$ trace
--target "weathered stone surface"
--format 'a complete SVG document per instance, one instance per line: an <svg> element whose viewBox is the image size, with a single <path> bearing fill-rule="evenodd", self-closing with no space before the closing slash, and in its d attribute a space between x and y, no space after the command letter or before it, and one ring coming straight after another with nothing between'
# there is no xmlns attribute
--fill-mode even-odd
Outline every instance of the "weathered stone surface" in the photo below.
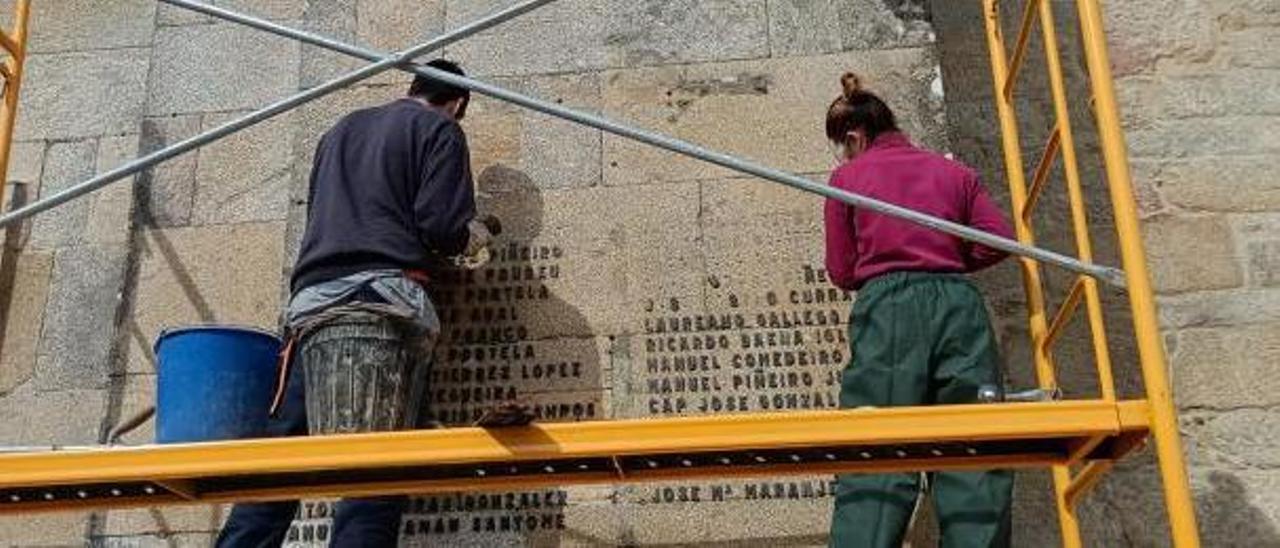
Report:
<svg viewBox="0 0 1280 548"><path fill-rule="evenodd" d="M153 77L149 91L149 114L165 114L231 110L262 107L295 91L298 84L299 42L230 23L217 24L162 28L157 31L152 71Z"/></svg>
<svg viewBox="0 0 1280 548"><path fill-rule="evenodd" d="M440 295L443 303L485 308L514 306L532 338L615 334L640 327L636 312L647 301L662 295L686 296L700 294L701 276L688 266L697 262L695 233L671 219L697 217L697 186L691 184L649 188L593 189L577 191L538 191L528 178L513 170L494 169L480 177L480 192L490 194L483 207L505 220L504 233L499 241L495 259L485 270L470 274L470 282ZM445 281L446 288L457 284L451 278ZM628 204L621 209L609 204Z"/></svg>
<svg viewBox="0 0 1280 548"><path fill-rule="evenodd" d="M765 0L734 0L661 2L654 0L638 2L595 2L573 0L550 5L450 48L449 53L479 75L516 75L604 69L610 67L679 63L764 57L768 54ZM509 3L487 0L450 5L448 12L450 27L478 18Z"/></svg>
<svg viewBox="0 0 1280 548"><path fill-rule="evenodd" d="M307 4L306 0L211 0L207 3L214 5L272 20L295 20L301 17ZM185 25L204 23L213 23L215 19L192 11L161 3L157 15L157 23L164 26Z"/></svg>
<svg viewBox="0 0 1280 548"><path fill-rule="evenodd" d="M356 7L356 38L359 43L378 50L389 52L401 51L424 42L445 32L445 0L360 0ZM396 70L391 70L371 79L370 83L397 83L406 82L413 77ZM432 52L421 57L420 62L441 56L441 52Z"/></svg>
<svg viewBox="0 0 1280 548"><path fill-rule="evenodd" d="M758 482L771 487L776 483L784 485L782 501L748 500L715 503L710 502L651 504L636 506L623 513L622 542L635 542L639 544L664 544L688 542L695 544L714 544L721 543L751 545L819 546L824 544L830 516L830 498L800 498L788 500L786 493L791 483L802 483L786 477ZM704 519L689 516L708 516ZM761 492L765 487L757 487Z"/></svg>
<svg viewBox="0 0 1280 548"><path fill-rule="evenodd" d="M191 220L194 200L196 171L198 152L190 152L144 171L140 176L140 188L143 198L140 202L140 222L146 226L164 228L188 225ZM201 128L201 115L186 115L148 118L142 122L141 146L145 152L152 152L198 134Z"/></svg>
<svg viewBox="0 0 1280 548"><path fill-rule="evenodd" d="M866 50L919 46L933 42L934 33L928 21L926 2L886 2L881 0L769 0L770 43L772 55L776 57L828 53L849 50Z"/></svg>
<svg viewBox="0 0 1280 548"><path fill-rule="evenodd" d="M1269 287L1280 285L1280 241L1274 240L1270 241L1249 243L1248 248L1250 278L1253 284Z"/></svg>
<svg viewBox="0 0 1280 548"><path fill-rule="evenodd" d="M1213 18L1210 14L1209 2L1201 0L1145 0L1141 6L1133 9L1104 9L1107 18L1106 27L1126 30L1109 35L1113 70L1116 74L1123 75L1151 69L1159 59L1172 58L1191 62L1207 60L1212 53L1214 39Z"/></svg>
<svg viewBox="0 0 1280 548"><path fill-rule="evenodd" d="M10 152L7 180L11 182L20 182L38 186L43 171L44 157L47 144L42 141L22 141L13 143Z"/></svg>
<svg viewBox="0 0 1280 548"><path fill-rule="evenodd" d="M203 548L213 545L217 535L210 533L181 533L167 534L124 536L95 536L91 544L105 548Z"/></svg>
<svg viewBox="0 0 1280 548"><path fill-rule="evenodd" d="M1280 149L1280 128L1276 128L1267 117L1224 117L1196 119L1165 119L1146 127L1139 127L1127 132L1130 153L1137 157L1152 157L1168 159L1182 159L1200 156L1199 150L1214 150L1214 155L1233 156L1276 154ZM1181 145L1176 139L1193 131L1197 136L1197 146L1193 149ZM1249 135L1250 139L1240 139L1239 135Z"/></svg>
<svg viewBox="0 0 1280 548"><path fill-rule="evenodd" d="M358 24L357 17L358 3L347 0L311 0L306 2L302 23L303 29L339 40L356 41ZM299 87L311 87L357 68L366 62L342 54L316 48L307 47L302 49L301 56Z"/></svg>
<svg viewBox="0 0 1280 548"><path fill-rule="evenodd" d="M191 213L192 225L247 222L281 221L286 218L290 183L293 177L292 154L292 115L286 114L222 140L201 150L195 174L196 189ZM203 127L206 131L240 116L242 113L205 115Z"/></svg>
<svg viewBox="0 0 1280 548"><path fill-rule="evenodd" d="M612 489L603 487L576 487L559 490L553 489L512 493L483 493L447 494L412 498L405 514L400 545L408 547L453 546L592 546L600 542L611 543L617 538L618 511L609 501ZM333 501L305 501L300 510L300 518L288 532L286 544L293 546L321 546L329 541Z"/></svg>
<svg viewBox="0 0 1280 548"><path fill-rule="evenodd" d="M702 182L703 213L700 223L704 228L721 227L731 227L742 230L746 237L801 234L808 235L820 234L823 230L820 214L825 201L820 197L774 183L752 178L734 178ZM824 180L825 175L813 174L808 177L818 182Z"/></svg>
<svg viewBox="0 0 1280 548"><path fill-rule="evenodd" d="M1198 118L1280 114L1280 76L1269 70L1238 70L1227 76L1216 74L1202 74L1163 76L1144 76L1125 79L1119 86L1122 91L1121 104L1125 107L1126 123L1129 127L1151 124L1162 118Z"/></svg>
<svg viewBox="0 0 1280 548"><path fill-rule="evenodd" d="M93 244L123 244L127 243L132 226L135 185L135 177L131 176L117 181L107 187L95 192L90 205L85 228L87 235L86 240ZM139 137L136 133L117 136L106 136L99 140L97 152L95 173L104 173L136 158L138 154Z"/></svg>
<svg viewBox="0 0 1280 548"><path fill-rule="evenodd" d="M769 42L772 56L776 57L837 52L845 49L845 42L842 33L840 16L845 3L838 0L807 1L803 0L772 0L768 2L769 18Z"/></svg>
<svg viewBox="0 0 1280 548"><path fill-rule="evenodd" d="M1243 272L1236 255L1230 228L1222 219L1214 217L1165 217L1153 219L1145 225L1145 236L1149 249L1149 259L1156 289L1162 292L1179 292L1237 287L1243 283Z"/></svg>
<svg viewBox="0 0 1280 548"><path fill-rule="evenodd" d="M1255 287L1274 287L1280 284L1280 240L1276 236L1280 228L1280 216L1268 213L1246 215L1238 215L1233 218L1236 233L1247 268L1249 284Z"/></svg>
<svg viewBox="0 0 1280 548"><path fill-rule="evenodd" d="M121 296L127 252L123 246L80 246L58 250L54 256L53 274L36 368L37 386L42 390L94 389L105 387L111 366L110 355L116 332L115 319Z"/></svg>
<svg viewBox="0 0 1280 548"><path fill-rule="evenodd" d="M1155 186L1161 196L1171 204L1186 209L1200 211L1252 212L1280 210L1280 185L1271 176L1273 168L1270 156L1222 156L1177 160L1145 161L1146 169L1135 169L1140 179Z"/></svg>
<svg viewBox="0 0 1280 548"><path fill-rule="evenodd" d="M620 327L627 333L642 333L645 311L665 299L677 298L685 302L689 313L701 309L699 300L706 282L704 259L700 255L702 241L695 227L672 220L696 218L700 207L697 184L674 184L643 188L621 189L601 195L601 202L587 206L607 217L621 222L609 227L608 243L620 260L621 269L610 273L609 277L625 284L625 299L618 313Z"/></svg>
<svg viewBox="0 0 1280 548"><path fill-rule="evenodd" d="M631 337L626 361L616 361L616 382L614 396L616 409L626 417L662 416L828 409L837 407L838 372L848 360L847 313L850 302L839 292L805 285L801 268L794 269L796 280L753 292L755 286L724 286L709 297L708 313L689 312L682 306L653 311L646 321L646 332ZM662 305L678 302L673 299L658 302ZM822 303L814 298L821 293Z"/></svg>
<svg viewBox="0 0 1280 548"><path fill-rule="evenodd" d="M20 384L0 397L0 440L20 440L30 419L28 415L30 411L29 404L35 392L33 383Z"/></svg>
<svg viewBox="0 0 1280 548"><path fill-rule="evenodd" d="M446 343L432 367L432 386L444 387L488 383L515 385L524 393L542 393L602 390L607 384L610 365L607 360L609 346L607 338L563 338L550 340L533 340L523 344L528 348L510 352L487 352L475 345L450 346ZM533 353L539 359L529 359L526 351ZM454 321L452 325L460 325L466 321Z"/></svg>
<svg viewBox="0 0 1280 548"><path fill-rule="evenodd" d="M95 156L97 151L96 142L90 140L53 144L49 147L44 176L39 187L39 197L52 195L87 179L94 173ZM47 249L69 245L82 241L85 235L85 223L93 197L61 205L33 219L29 245L38 249Z"/></svg>
<svg viewBox="0 0 1280 548"><path fill-rule="evenodd" d="M112 397L110 403L112 414L109 430L113 430L125 421L137 415L156 404L157 376L153 373L127 373L114 376L109 391ZM119 443L126 445L142 445L154 443L155 420L149 420L119 438ZM151 530L136 529L128 532L133 533L155 532Z"/></svg>
<svg viewBox="0 0 1280 548"><path fill-rule="evenodd" d="M781 60L751 61L614 71L606 74L604 92L606 115L722 151L743 156L786 171L804 173L823 172L833 167L833 158L820 123L823 109L839 91L838 76L842 70L856 70L867 76L869 87L883 91L886 99L904 113L898 118L904 129L927 146L935 146L942 128L927 87L934 74L932 55L924 49L899 50ZM606 134L604 143L605 183L611 185L722 178L731 172Z"/></svg>
<svg viewBox="0 0 1280 548"><path fill-rule="evenodd" d="M86 244L122 244L127 240L132 204L132 178L128 178L44 213L34 219L29 245L39 250ZM40 192L41 197L49 196L83 182L95 174L113 168L136 155L137 135L107 136L97 141L79 141L50 144Z"/></svg>
<svg viewBox="0 0 1280 548"><path fill-rule="evenodd" d="M471 425L490 409L505 402L518 402L528 406L540 422L568 422L600 419L609 416L608 379L610 375L609 340L604 338L564 338L549 340L516 339L507 342L478 344L455 335L455 328L466 326L497 328L522 325L517 321L496 321L485 324L456 319L448 323L433 363L429 388L429 409L434 419L449 425Z"/></svg>
<svg viewBox="0 0 1280 548"><path fill-rule="evenodd" d="M824 257L821 233L800 233L763 235L738 226L705 226L704 231L705 268L709 278L708 305L713 312L730 303L728 296L741 291L752 295L752 305L763 304L767 294L776 292L779 303L786 303L792 289L800 290L808 286L825 289L830 287L823 271ZM767 270L753 269L753 265L766 264L775 265Z"/></svg>
<svg viewBox="0 0 1280 548"><path fill-rule="evenodd" d="M107 404L107 394L105 390L77 390L39 392L28 410L30 418L23 433L22 442L27 445L39 446L60 445L82 445L98 443Z"/></svg>
<svg viewBox="0 0 1280 548"><path fill-rule="evenodd" d="M293 268L296 263L301 244L306 228L307 203L297 200L291 200L284 238L284 255L282 265L284 271L281 282L282 302L287 299L291 292L290 283Z"/></svg>
<svg viewBox="0 0 1280 548"><path fill-rule="evenodd" d="M573 0L565 2L555 2L449 48L446 52L472 74L487 75L533 74L556 72L577 72L602 69L608 65L608 54L599 46L604 43L607 32L603 27L609 9L605 2ZM475 2L451 2L448 11L448 28L455 28L512 4L504 1L486 0Z"/></svg>
<svg viewBox="0 0 1280 548"><path fill-rule="evenodd" d="M1159 299L1162 324L1167 328L1188 327L1222 327L1226 326L1280 321L1280 291L1251 289L1241 289L1226 291L1211 291L1181 295L1166 296Z"/></svg>
<svg viewBox="0 0 1280 548"><path fill-rule="evenodd" d="M214 534L220 529L230 511L229 507L217 506L182 506L136 510L120 510L107 513L102 530L103 536L113 538L117 542L142 542L142 544L121 544L121 546L151 546L146 541L159 536L181 539L185 537L188 542L179 546L209 546L209 535ZM194 540L203 540L204 544L195 543ZM138 539L128 537L154 537Z"/></svg>
<svg viewBox="0 0 1280 548"><path fill-rule="evenodd" d="M283 222L270 222L174 229L146 230L142 236L136 294L140 296L140 303L126 327L131 330L128 352L128 371L145 373L155 372L153 364L149 363L151 345L164 329L207 323L238 324L274 329L279 312L277 285L281 270Z"/></svg>
<svg viewBox="0 0 1280 548"><path fill-rule="evenodd" d="M1193 469L1192 474L1196 496L1197 512L1202 524L1202 539L1230 539L1241 544L1261 546L1280 545L1280 498L1276 494L1280 484L1273 469L1261 469L1254 467L1241 468L1215 468Z"/></svg>
<svg viewBox="0 0 1280 548"><path fill-rule="evenodd" d="M1160 178L1160 173L1164 162L1157 160L1135 160L1131 162L1133 191L1137 202L1139 218L1144 221L1161 214L1169 213L1169 207Z"/></svg>
<svg viewBox="0 0 1280 548"><path fill-rule="evenodd" d="M20 115L17 120L16 137L21 140L48 139L66 139L135 132L145 100L150 49L132 49L32 55L27 60L21 97Z"/></svg>
<svg viewBox="0 0 1280 548"><path fill-rule="evenodd" d="M1223 545L1268 546L1280 544L1280 531L1275 518L1277 506L1277 476L1269 470L1204 467L1191 469L1190 476L1202 539ZM1087 506L1106 508L1106 514L1115 526L1108 528L1091 528L1085 540L1092 545L1110 546L1126 543L1143 546L1171 545L1161 489L1151 488L1159 483L1159 477L1153 464L1146 460L1123 467L1108 477L1087 500Z"/></svg>
<svg viewBox="0 0 1280 548"><path fill-rule="evenodd" d="M90 517L89 513L70 513L68 514L44 514L0 517L0 538L5 539L6 545L19 546L81 546L85 543Z"/></svg>
<svg viewBox="0 0 1280 548"><path fill-rule="evenodd" d="M1220 23L1226 30L1235 31L1256 27L1274 27L1280 24L1280 7L1266 0L1230 0L1223 2L1217 2L1213 4L1214 13L1219 17Z"/></svg>
<svg viewBox="0 0 1280 548"><path fill-rule="evenodd" d="M1275 452L1280 432L1280 414L1275 411L1255 408L1245 408L1218 413L1199 411L1184 412L1181 422L1186 432L1186 452L1193 466L1198 467L1212 466L1230 468L1272 468L1280 466L1280 455Z"/></svg>
<svg viewBox="0 0 1280 548"><path fill-rule="evenodd" d="M26 253L15 256L14 275L14 284L3 298L6 302L2 352L0 352L0 394L5 394L30 379L34 371L39 340L44 317L52 267L52 255L39 253Z"/></svg>
<svg viewBox="0 0 1280 548"><path fill-rule="evenodd" d="M150 45L154 24L155 7L158 3L145 0L120 0L105 3L93 0L62 0L54 2L33 2L30 23L29 52L36 53L126 48ZM12 9L12 0L4 3L3 9L9 14Z"/></svg>
<svg viewBox="0 0 1280 548"><path fill-rule="evenodd" d="M473 101L463 125L472 151L473 171L478 175L494 164L515 168L526 174L538 188L549 189L594 186L601 181L601 132L494 100L476 97ZM577 75L496 79L495 84L588 112L599 112L601 104L601 76L595 72Z"/></svg>
<svg viewBox="0 0 1280 548"><path fill-rule="evenodd" d="M1241 67L1271 69L1280 68L1280 59L1276 59L1272 51L1266 46L1280 38L1280 28L1269 27L1242 28L1223 37L1223 46L1219 53L1230 67L1235 68Z"/></svg>
<svg viewBox="0 0 1280 548"><path fill-rule="evenodd" d="M1261 324L1256 326L1229 328L1199 328L1183 330L1177 334L1177 348L1172 354L1175 387L1179 404L1183 407L1213 408L1233 408L1245 406L1270 406L1280 403L1280 380L1275 365L1280 362L1280 331L1275 324Z"/></svg>
<svg viewBox="0 0 1280 548"><path fill-rule="evenodd" d="M630 66L756 58L768 56L768 17L766 0L714 0L710 1L682 0L672 1L646 0L639 2L609 2L608 34L604 44L609 56L610 66Z"/></svg>

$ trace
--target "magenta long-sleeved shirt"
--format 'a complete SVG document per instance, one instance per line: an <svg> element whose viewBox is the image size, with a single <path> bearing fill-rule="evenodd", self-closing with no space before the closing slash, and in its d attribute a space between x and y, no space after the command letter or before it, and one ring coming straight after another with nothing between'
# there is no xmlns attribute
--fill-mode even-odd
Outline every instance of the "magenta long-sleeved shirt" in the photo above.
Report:
<svg viewBox="0 0 1280 548"><path fill-rule="evenodd" d="M830 184L841 189L939 217L1011 239L1012 233L1001 210L994 204L974 171L960 163L914 146L904 134L897 132L880 135L869 148L853 160L843 164L833 172ZM861 211L844 203L828 199L825 206L826 261L829 277L837 287L854 291L876 276L901 271L954 273L970 273L993 265L1007 257L1006 253L902 220L869 211Z"/></svg>

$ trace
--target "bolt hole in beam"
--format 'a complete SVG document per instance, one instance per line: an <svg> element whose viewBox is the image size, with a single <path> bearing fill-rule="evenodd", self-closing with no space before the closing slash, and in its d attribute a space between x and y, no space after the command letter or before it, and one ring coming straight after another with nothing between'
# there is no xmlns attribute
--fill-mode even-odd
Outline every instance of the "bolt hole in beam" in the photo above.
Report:
<svg viewBox="0 0 1280 548"><path fill-rule="evenodd" d="M1039 465L1068 459L1073 437L1051 437L1036 439L901 444L885 446L839 446L703 452L523 461L512 463L494 462L387 467L370 466L339 470L280 472L198 477L180 480L128 481L0 489L0 513L98 507L121 507L243 500L271 500L300 495L332 496L377 493L496 490L537 486L691 479L713 477L744 477L868 471L897 471L909 469L967 469L985 466Z"/></svg>

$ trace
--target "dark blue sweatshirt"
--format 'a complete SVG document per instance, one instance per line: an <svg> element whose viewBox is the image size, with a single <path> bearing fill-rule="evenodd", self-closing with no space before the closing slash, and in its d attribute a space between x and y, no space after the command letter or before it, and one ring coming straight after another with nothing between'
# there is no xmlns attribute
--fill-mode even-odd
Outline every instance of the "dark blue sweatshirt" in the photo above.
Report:
<svg viewBox="0 0 1280 548"><path fill-rule="evenodd" d="M476 216L468 146L462 129L452 118L413 99L406 98L381 106L349 113L322 137L316 152L310 180L307 225L291 281L293 291L363 271L378 269L423 269L441 257L455 256L464 251L469 237L468 223Z"/></svg>

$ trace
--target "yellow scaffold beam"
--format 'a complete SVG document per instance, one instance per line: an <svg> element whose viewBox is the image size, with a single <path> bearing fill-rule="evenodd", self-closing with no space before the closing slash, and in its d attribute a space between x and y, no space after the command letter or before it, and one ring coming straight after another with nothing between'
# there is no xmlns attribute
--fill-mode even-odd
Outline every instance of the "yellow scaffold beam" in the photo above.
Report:
<svg viewBox="0 0 1280 548"><path fill-rule="evenodd" d="M719 477L923 470L1035 467L1089 461L1114 461L1138 446L1148 432L1146 401L1074 401L760 414L550 424L501 429L462 428L441 430L120 448L91 448L0 455L0 514L29 512L326 497L529 489L557 485L620 483Z"/></svg>

